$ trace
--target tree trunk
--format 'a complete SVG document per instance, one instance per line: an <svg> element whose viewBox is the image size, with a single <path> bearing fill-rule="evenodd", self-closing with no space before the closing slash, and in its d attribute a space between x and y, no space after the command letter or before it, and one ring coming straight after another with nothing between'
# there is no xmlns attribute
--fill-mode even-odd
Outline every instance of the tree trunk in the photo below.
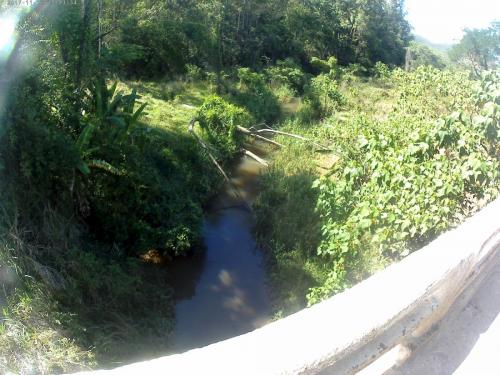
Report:
<svg viewBox="0 0 500 375"><path fill-rule="evenodd" d="M81 86L84 73L84 69L86 68L86 59L88 62L88 53L90 52L87 45L90 31L91 9L91 0L83 0L82 5L82 9L83 15L82 22L80 30L80 37L78 54L78 58L75 75L75 82L77 87Z"/></svg>

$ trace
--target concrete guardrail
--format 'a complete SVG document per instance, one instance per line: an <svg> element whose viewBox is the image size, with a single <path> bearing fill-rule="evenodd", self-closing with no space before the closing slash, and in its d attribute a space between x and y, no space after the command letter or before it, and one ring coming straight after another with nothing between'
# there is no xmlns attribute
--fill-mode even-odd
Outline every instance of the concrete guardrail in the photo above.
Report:
<svg viewBox="0 0 500 375"><path fill-rule="evenodd" d="M124 375L129 374L306 374L324 372L334 374L353 374L363 369L396 346L403 346L410 352L437 329L441 320L453 304L465 303L491 269L499 262L500 244L500 197L456 228L444 234L420 250L346 291L323 302L249 333L184 353L132 364L111 370L92 371L86 374Z"/></svg>

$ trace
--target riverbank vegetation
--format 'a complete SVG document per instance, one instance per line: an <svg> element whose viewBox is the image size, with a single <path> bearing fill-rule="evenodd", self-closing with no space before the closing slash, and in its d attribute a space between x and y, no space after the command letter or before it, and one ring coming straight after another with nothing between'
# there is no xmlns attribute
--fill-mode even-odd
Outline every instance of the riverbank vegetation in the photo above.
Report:
<svg viewBox="0 0 500 375"><path fill-rule="evenodd" d="M278 316L317 302L362 280L372 273L420 248L445 230L458 223L498 195L499 162L498 145L498 73L485 74L481 82L469 80L463 72L440 71L431 67L422 67L412 72L395 70L380 78L350 80L348 85L339 83L340 93L345 99L343 106L333 114L313 124L303 122L298 114L283 125L283 130L301 134L328 148L329 152L316 153L305 145L293 145L277 152L272 166L261 178L262 191L256 204L257 232L263 244L269 248L270 275L274 288ZM278 137L278 142L288 142Z"/></svg>
<svg viewBox="0 0 500 375"><path fill-rule="evenodd" d="M488 67L461 60L461 70L422 45L413 44L402 1L211 1L82 1L81 5L44 3L41 7L8 9L4 18L17 24L11 43L1 47L0 138L0 272L2 317L0 327L0 372L55 373L99 366L111 367L168 352L170 331L175 323L172 294L164 269L155 265L199 250L204 206L219 189L234 160L242 155L245 139L266 135L277 150L271 157L269 169L260 177L261 193L255 205L256 235L265 253L270 289L277 316L287 314L342 290L415 250L498 195L499 74L485 71L497 60L487 58ZM402 69L409 44L414 62Z"/></svg>

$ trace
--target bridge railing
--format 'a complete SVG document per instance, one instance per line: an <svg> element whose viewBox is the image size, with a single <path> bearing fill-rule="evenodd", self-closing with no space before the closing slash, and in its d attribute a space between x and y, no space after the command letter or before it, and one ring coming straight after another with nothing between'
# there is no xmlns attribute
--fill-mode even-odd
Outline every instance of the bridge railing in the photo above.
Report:
<svg viewBox="0 0 500 375"><path fill-rule="evenodd" d="M500 197L456 228L444 234L420 250L348 290L312 307L299 312L249 333L184 353L132 364L107 371L95 371L91 374L109 373L114 374L301 374L325 372L333 374L353 374L367 367L396 346L405 347L409 352L439 327L439 322L453 304L464 304L490 270L500 260Z"/></svg>

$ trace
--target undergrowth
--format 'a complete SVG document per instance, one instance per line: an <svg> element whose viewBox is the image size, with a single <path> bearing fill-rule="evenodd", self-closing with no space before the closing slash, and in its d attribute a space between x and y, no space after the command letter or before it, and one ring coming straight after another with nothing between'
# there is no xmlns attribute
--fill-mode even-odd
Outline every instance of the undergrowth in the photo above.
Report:
<svg viewBox="0 0 500 375"><path fill-rule="evenodd" d="M74 141L49 122L44 128L36 122L45 115L43 102L36 107L40 114L30 117L7 117L12 123L10 131L3 140L4 167L13 172L2 183L2 198L10 207L2 211L0 229L2 276L11 275L12 281L1 279L6 289L1 298L3 313L0 335L0 372L52 374L99 366L110 367L160 355L168 351L170 334L174 323L172 292L161 269L140 260L138 256L153 248L167 257L184 253L198 244L201 230L202 205L219 186L220 177L212 170L193 139L187 133L187 124L210 89L205 83L177 82L175 95L167 101L161 94L164 85L147 82L124 82L117 85L115 96L140 90L145 94L136 100L147 104L136 132L130 128L125 136L108 132L128 124L120 111L111 120L89 115L82 123L89 129L76 141L77 149L73 148ZM45 143L36 143L35 134L46 139ZM114 137L114 144L101 145Z"/></svg>
<svg viewBox="0 0 500 375"><path fill-rule="evenodd" d="M410 73L398 69L388 73L379 66L378 78L357 78L340 73L340 92L344 99L321 121L312 121L314 116L304 117L300 107L294 120L285 122L280 126L283 131L300 134L329 149L313 151L314 145L293 141L276 154L272 166L261 178L262 192L256 204L257 234L265 248L276 313L282 316L319 301L343 290L417 249L477 210L498 195L499 161L498 142L498 72L484 76L482 83L471 81L462 72L442 71L428 67L421 67ZM280 136L278 142L288 142Z"/></svg>

